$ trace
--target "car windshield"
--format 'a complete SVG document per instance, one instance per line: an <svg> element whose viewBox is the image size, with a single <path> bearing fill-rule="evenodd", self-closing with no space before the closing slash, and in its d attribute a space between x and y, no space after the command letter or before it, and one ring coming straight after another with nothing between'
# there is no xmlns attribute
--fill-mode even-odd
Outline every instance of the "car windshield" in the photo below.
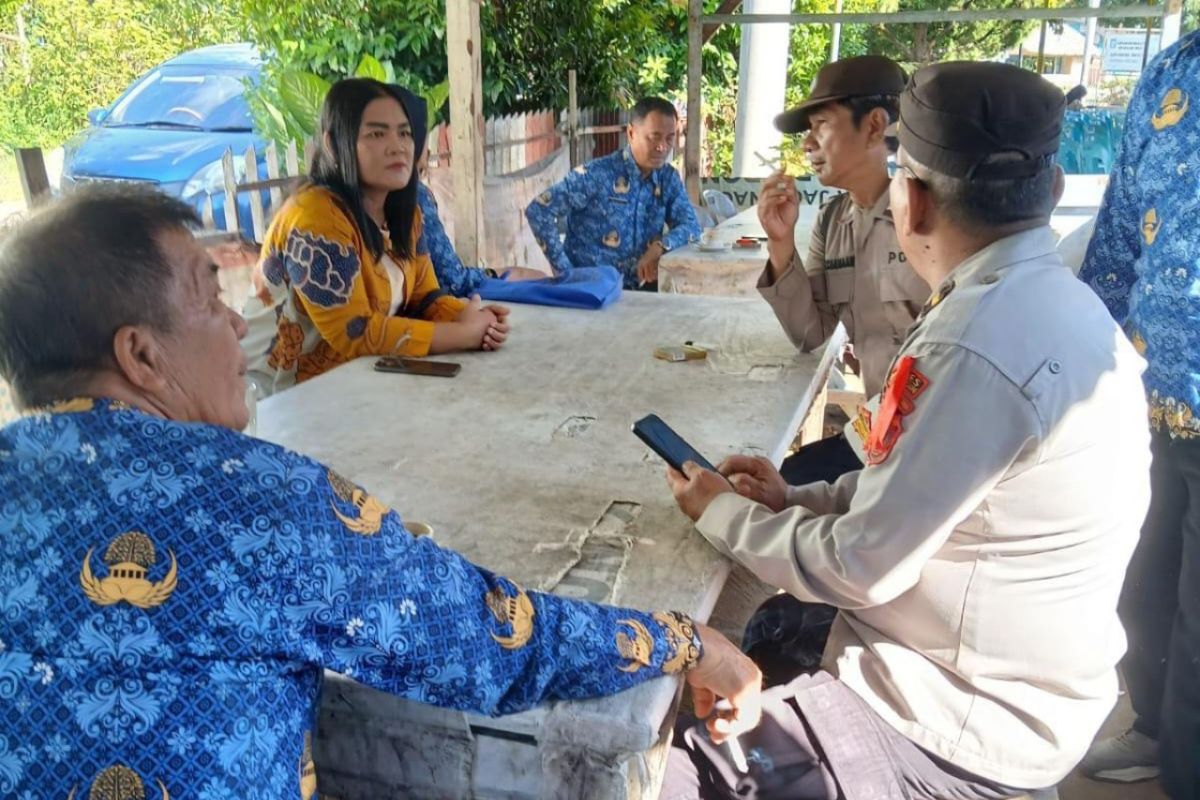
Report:
<svg viewBox="0 0 1200 800"><path fill-rule="evenodd" d="M155 70L141 80L114 107L103 123L106 127L172 127L209 130L252 130L252 121L249 109L243 97L244 81L250 72L210 69L193 67L186 70L165 68Z"/></svg>

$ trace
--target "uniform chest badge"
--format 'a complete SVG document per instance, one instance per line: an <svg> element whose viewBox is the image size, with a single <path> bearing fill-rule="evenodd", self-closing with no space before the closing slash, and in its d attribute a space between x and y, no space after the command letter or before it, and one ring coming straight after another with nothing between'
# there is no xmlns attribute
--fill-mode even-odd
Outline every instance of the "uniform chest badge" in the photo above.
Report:
<svg viewBox="0 0 1200 800"><path fill-rule="evenodd" d="M157 557L153 543L146 534L134 531L123 534L112 541L105 552L103 560L108 566L108 574L101 578L95 577L90 566L94 547L87 550L80 574L80 584L86 596L97 605L106 606L125 601L139 608L148 609L162 605L171 596L177 585L177 563L174 554L170 551L171 566L161 582L153 583L147 579L149 568L156 563Z"/></svg>
<svg viewBox="0 0 1200 800"><path fill-rule="evenodd" d="M627 178L623 176L618 176L615 181L613 189L616 194L621 195L627 194L630 190L630 184Z"/></svg>
<svg viewBox="0 0 1200 800"><path fill-rule="evenodd" d="M140 776L133 770L119 763L104 770L97 776L90 789L88 796L88 800L147 800L146 788ZM156 781L162 800L170 800L170 795L161 781ZM76 796L76 789L72 788L67 800L73 800Z"/></svg>
<svg viewBox="0 0 1200 800"><path fill-rule="evenodd" d="M617 231L611 231L605 235L602 241L604 245L610 248L618 248L621 243L621 237Z"/></svg>
<svg viewBox="0 0 1200 800"><path fill-rule="evenodd" d="M865 442L866 463L872 467L886 461L903 432L903 417L911 414L915 407L915 401L927 388L930 381L915 368L916 359L911 356L904 356L897 363L890 374L876 413L869 423L870 431ZM856 419L856 425L862 424Z"/></svg>
<svg viewBox="0 0 1200 800"><path fill-rule="evenodd" d="M1190 99L1186 93L1177 88L1172 88L1164 96L1159 109L1152 117L1151 122L1155 130L1160 131L1175 125L1185 116L1189 109Z"/></svg>

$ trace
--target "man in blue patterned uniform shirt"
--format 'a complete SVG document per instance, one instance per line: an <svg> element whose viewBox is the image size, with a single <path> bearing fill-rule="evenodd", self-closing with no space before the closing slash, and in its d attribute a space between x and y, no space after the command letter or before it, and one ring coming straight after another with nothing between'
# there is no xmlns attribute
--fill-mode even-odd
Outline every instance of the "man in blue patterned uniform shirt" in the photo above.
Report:
<svg viewBox="0 0 1200 800"><path fill-rule="evenodd" d="M532 202L525 211L529 225L555 271L562 275L576 266L614 265L624 275L624 288L656 290L658 262L663 253L697 240L701 230L683 183L669 161L676 140L677 113L671 104L659 98L644 98L633 107L628 132L628 147L579 167ZM560 223L566 226L565 242L559 239Z"/></svg>
<svg viewBox="0 0 1200 800"><path fill-rule="evenodd" d="M455 250L438 215L438 207L433 192L422 182L418 182L417 199L422 216L422 232L417 248L418 252L428 252L440 287L456 297L467 298L478 291L483 281L489 278L498 278L511 281L519 281L540 279L549 277L538 270L512 266L499 273L490 269L465 266Z"/></svg>
<svg viewBox="0 0 1200 800"><path fill-rule="evenodd" d="M759 673L727 641L681 614L612 608L528 591L406 531L399 515L358 486L307 457L236 432L248 422L239 339L246 323L221 302L215 267L187 228L199 221L188 207L145 188L85 189L29 222L0 249L0 370L23 408L38 408L0 430L0 796L7 798L313 798L317 789L311 742L323 668L335 669L371 686L426 703L490 714L512 713L548 699L607 695L660 675L687 672L700 706L711 709L716 695L729 697L737 710L733 723L712 721L718 734L756 720Z"/></svg>
<svg viewBox="0 0 1200 800"><path fill-rule="evenodd" d="M1200 228L1196 227L1200 198L1200 109L1192 104L1200 101L1200 33L1191 33L1156 58L1142 75L1129 105L1121 148L1080 275L1097 293L1149 363L1145 375L1152 431L1151 506L1127 575L1121 608L1130 645L1122 666L1136 716L1132 730L1094 745L1081 767L1087 773L1112 780L1139 780L1155 777L1161 757L1164 784L1172 798L1200 798L1200 625Z"/></svg>

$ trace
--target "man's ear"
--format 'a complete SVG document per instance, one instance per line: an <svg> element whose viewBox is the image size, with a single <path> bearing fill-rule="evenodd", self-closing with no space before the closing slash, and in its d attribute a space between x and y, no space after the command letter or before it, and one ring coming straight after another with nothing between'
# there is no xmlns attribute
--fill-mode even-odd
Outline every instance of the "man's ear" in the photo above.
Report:
<svg viewBox="0 0 1200 800"><path fill-rule="evenodd" d="M875 146L883 143L885 139L887 130L891 124L886 110L879 107L872 109L863 120L863 125L867 126L868 140L868 146Z"/></svg>
<svg viewBox="0 0 1200 800"><path fill-rule="evenodd" d="M909 236L927 234L931 226L934 210L933 199L926 185L921 181L906 177L903 183L903 190L905 194L907 213L904 223L905 227L905 234Z"/></svg>
<svg viewBox="0 0 1200 800"><path fill-rule="evenodd" d="M1056 170L1052 189L1053 195L1053 207L1057 207L1063 196L1065 191L1065 174L1061 165L1056 165L1055 170Z"/></svg>
<svg viewBox="0 0 1200 800"><path fill-rule="evenodd" d="M161 346L156 336L144 326L128 325L118 329L113 338L112 348L117 367L125 379L133 386L147 394L160 394L166 389L168 382L165 357Z"/></svg>

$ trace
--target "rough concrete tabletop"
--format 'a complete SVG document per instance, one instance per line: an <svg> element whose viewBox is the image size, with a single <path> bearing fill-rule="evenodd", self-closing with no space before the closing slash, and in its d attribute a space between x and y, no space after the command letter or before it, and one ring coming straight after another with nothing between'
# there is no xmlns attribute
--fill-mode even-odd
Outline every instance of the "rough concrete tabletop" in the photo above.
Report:
<svg viewBox="0 0 1200 800"><path fill-rule="evenodd" d="M666 485L663 463L629 431L633 421L655 412L714 463L732 453L752 453L780 460L822 382L815 379L829 365L820 352L799 355L762 299L628 293L603 312L513 305L510 341L501 351L438 357L463 364L460 376L450 379L373 372L373 357L358 360L259 403L257 435L317 458L370 490L407 520L432 524L436 542L529 587L649 610L676 609L706 620L728 572L728 563L700 536L676 506ZM612 752L635 752L652 744L676 694L677 683L663 679L611 698L560 705L594 734L588 746ZM716 347L707 360L671 363L653 358L654 346L689 341Z"/></svg>

